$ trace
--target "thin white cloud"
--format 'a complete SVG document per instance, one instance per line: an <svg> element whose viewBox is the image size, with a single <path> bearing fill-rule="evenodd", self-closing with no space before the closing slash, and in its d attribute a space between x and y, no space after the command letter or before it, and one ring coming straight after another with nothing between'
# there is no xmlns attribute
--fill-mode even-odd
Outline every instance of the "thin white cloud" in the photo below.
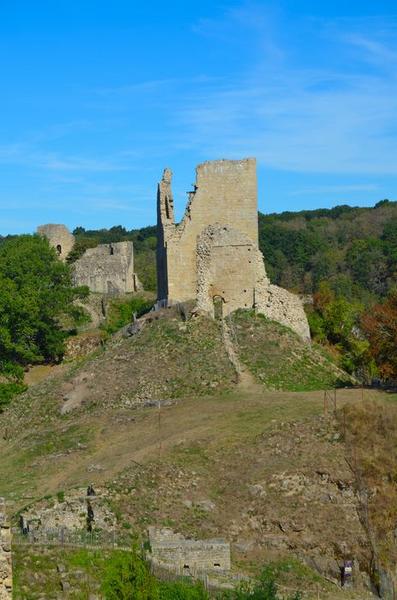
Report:
<svg viewBox="0 0 397 600"><path fill-rule="evenodd" d="M286 57L291 56L291 48L284 48L266 20L259 18L257 5L253 10L253 18L249 19L245 8L242 26L251 28L252 35L267 37L269 41L257 63L240 75L217 87L205 88L184 100L178 112L177 123L184 133L178 140L179 145L199 150L204 157L236 157L244 155L255 156L265 167L296 172L374 175L397 175L397 78L395 69L385 73L385 66L395 66L397 51L396 23L377 20L365 23L366 30L358 34L351 21L345 23L333 40L332 52L340 58L333 66L319 66L314 59L312 68L300 68ZM228 11L221 22L201 22L196 29L200 34L221 35L237 23L236 14ZM350 64L352 47L362 52L354 64ZM329 30L326 24L322 24L325 38ZM321 37L321 30L311 35ZM370 29L375 23L378 30Z"/></svg>
<svg viewBox="0 0 397 600"><path fill-rule="evenodd" d="M131 167L126 160L116 160L112 159L80 156L74 155L70 156L63 154L52 152L47 152L31 144L21 143L15 143L13 144L0 146L0 164L6 164L21 165L25 167L36 168L42 169L48 171L63 172L67 171L74 172L101 172L129 170Z"/></svg>

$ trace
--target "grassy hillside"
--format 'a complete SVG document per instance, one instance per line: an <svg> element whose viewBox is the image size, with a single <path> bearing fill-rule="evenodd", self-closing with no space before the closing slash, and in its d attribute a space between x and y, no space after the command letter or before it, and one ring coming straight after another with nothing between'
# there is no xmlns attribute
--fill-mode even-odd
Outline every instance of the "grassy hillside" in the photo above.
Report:
<svg viewBox="0 0 397 600"><path fill-rule="evenodd" d="M257 381L263 384L266 389L273 389L299 391L325 389L351 384L352 380L347 374L336 366L320 347L305 343L292 331L278 323L269 320L253 311L246 311L240 310L233 314L231 322L238 351L242 361L254 375Z"/></svg>

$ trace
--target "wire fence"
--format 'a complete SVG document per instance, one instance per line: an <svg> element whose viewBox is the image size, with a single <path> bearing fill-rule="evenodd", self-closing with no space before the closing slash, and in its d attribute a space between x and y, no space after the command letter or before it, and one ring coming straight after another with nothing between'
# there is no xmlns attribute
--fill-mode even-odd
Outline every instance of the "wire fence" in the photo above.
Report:
<svg viewBox="0 0 397 600"><path fill-rule="evenodd" d="M89 547L94 548L130 550L132 545L132 536L128 533L123 534L115 531L98 530L94 530L90 532L85 530L73 530L65 528L53 528L30 530L24 533L20 528L13 528L12 533L13 545L20 545L64 546L75 547Z"/></svg>

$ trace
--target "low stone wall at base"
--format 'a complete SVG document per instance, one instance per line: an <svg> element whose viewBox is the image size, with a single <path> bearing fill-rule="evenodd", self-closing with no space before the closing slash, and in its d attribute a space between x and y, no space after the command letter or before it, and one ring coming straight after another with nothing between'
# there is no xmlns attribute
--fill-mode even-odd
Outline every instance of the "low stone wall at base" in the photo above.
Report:
<svg viewBox="0 0 397 600"><path fill-rule="evenodd" d="M151 549L150 559L156 564L160 566L170 566L177 569L180 574L188 574L194 571L199 571L210 572L218 569L224 571L229 571L231 567L230 552L230 544L222 539L200 540L194 540L186 539L180 534L176 534L171 530L166 528L160 529L153 527L149 527L149 538Z"/></svg>
<svg viewBox="0 0 397 600"><path fill-rule="evenodd" d="M10 600L12 597L12 566L11 543L11 530L10 525L7 519L5 503L4 499L0 497L0 600Z"/></svg>

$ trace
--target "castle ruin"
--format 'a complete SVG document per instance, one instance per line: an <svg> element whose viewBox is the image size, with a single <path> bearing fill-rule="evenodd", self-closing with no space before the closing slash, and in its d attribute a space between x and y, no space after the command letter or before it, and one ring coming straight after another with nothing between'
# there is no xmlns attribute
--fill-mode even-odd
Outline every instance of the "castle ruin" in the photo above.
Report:
<svg viewBox="0 0 397 600"><path fill-rule="evenodd" d="M263 256L259 249L256 166L256 159L249 158L241 160L223 160L209 161L199 165L196 170L196 181L193 191L189 192L189 201L183 218L179 225L175 223L173 196L171 186L172 172L166 168L159 184L157 201L158 221L157 273L158 283L158 299L160 303L169 304L195 299L198 308L214 316L224 317L239 308L254 308L264 315L289 327L305 339L310 339L309 325L300 298L284 289L271 284L266 273Z"/></svg>
<svg viewBox="0 0 397 600"><path fill-rule="evenodd" d="M123 293L136 292L138 288L138 281L137 276L134 272L134 266L133 243L129 241L107 244L102 244L94 248L87 249L82 257L75 262L73 266L73 278L75 286L81 286L85 285L89 287L90 291L105 294L118 294Z"/></svg>
<svg viewBox="0 0 397 600"><path fill-rule="evenodd" d="M94 248L87 249L81 258L75 261L72 266L73 282L75 286L87 286L91 292L114 295L135 292L139 289L139 282L134 269L134 257L133 242L128 241L113 243L101 244ZM64 225L47 224L37 227L37 233L47 238L51 246L55 248L60 259L64 261L73 248L75 242L75 238Z"/></svg>

